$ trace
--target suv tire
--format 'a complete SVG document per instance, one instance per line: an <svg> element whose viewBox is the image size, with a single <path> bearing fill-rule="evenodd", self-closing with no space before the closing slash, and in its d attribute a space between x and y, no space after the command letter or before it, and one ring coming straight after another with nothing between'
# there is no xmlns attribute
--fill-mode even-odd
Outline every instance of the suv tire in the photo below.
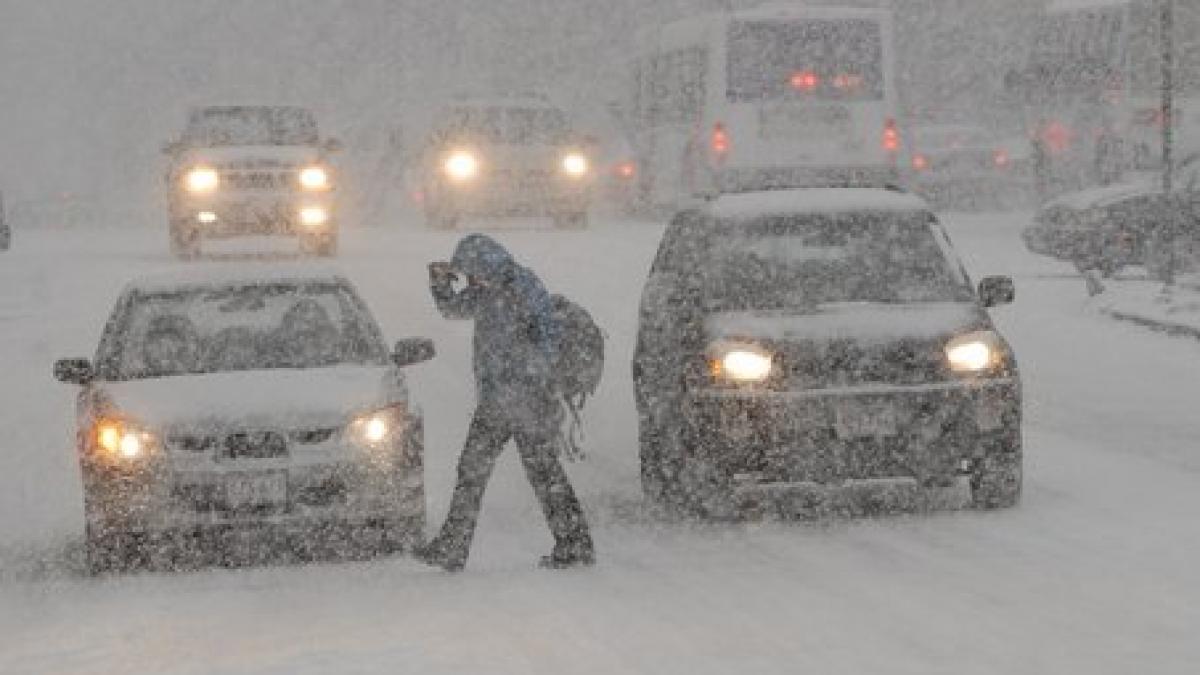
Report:
<svg viewBox="0 0 1200 675"><path fill-rule="evenodd" d="M1013 507L1019 502L1022 490L1023 476L1023 457L1020 447L989 453L977 462L970 479L972 503L975 508L990 510Z"/></svg>
<svg viewBox="0 0 1200 675"><path fill-rule="evenodd" d="M197 229L179 221L173 221L170 226L170 251L174 257L185 260L194 259L200 255L200 234Z"/></svg>

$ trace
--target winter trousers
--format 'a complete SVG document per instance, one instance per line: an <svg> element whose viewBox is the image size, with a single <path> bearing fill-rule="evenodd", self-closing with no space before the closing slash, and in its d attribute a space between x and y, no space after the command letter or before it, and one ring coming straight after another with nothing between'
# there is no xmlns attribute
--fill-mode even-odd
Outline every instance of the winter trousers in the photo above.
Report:
<svg viewBox="0 0 1200 675"><path fill-rule="evenodd" d="M515 440L522 464L555 540L555 554L570 555L582 550L591 551L592 541L580 504L557 455L556 430L552 427L534 430L508 419L494 408L481 406L475 411L458 467L457 482L445 523L435 541L437 547L448 560L464 565L468 556L485 490L498 458L509 441Z"/></svg>

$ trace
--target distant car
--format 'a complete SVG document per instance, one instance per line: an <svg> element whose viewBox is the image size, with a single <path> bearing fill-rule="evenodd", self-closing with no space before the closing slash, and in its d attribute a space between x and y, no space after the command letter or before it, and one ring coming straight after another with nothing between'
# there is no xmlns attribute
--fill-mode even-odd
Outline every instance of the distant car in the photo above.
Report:
<svg viewBox="0 0 1200 675"><path fill-rule="evenodd" d="M923 200L910 195L875 189L807 189L721 196L704 209L679 213L666 231L643 292L633 371L639 422L641 477L649 500L703 516L720 517L836 501L844 491L906 490L968 484L974 504L985 509L1016 504L1022 486L1021 383L1014 354L989 317L987 308L1013 301L1014 286L1008 277L987 277L974 289L942 228Z"/></svg>
<svg viewBox="0 0 1200 675"><path fill-rule="evenodd" d="M1032 252L1071 262L1081 270L1097 270L1108 277L1131 265L1160 266L1161 237L1169 210L1177 209L1183 221L1183 234L1194 240L1200 224L1200 185L1197 181L1200 163L1195 156L1180 162L1178 174L1179 184L1170 199L1164 196L1159 176L1142 176L1111 185L1069 193L1045 204L1022 234L1026 247Z"/></svg>
<svg viewBox="0 0 1200 675"><path fill-rule="evenodd" d="M1028 190L1031 169L1028 149L1022 144L1004 140L980 127L969 125L933 125L918 128L914 131L911 158L914 188L938 206L959 207L974 207L1006 204Z"/></svg>
<svg viewBox="0 0 1200 675"><path fill-rule="evenodd" d="M6 218L6 214L4 206L3 194L0 192L0 251L8 251L11 245L11 230Z"/></svg>
<svg viewBox="0 0 1200 675"><path fill-rule="evenodd" d="M168 190L171 253L184 259L199 255L203 239L250 235L297 235L304 251L321 256L335 255L339 238L334 199L336 185L329 155L341 146L337 141L321 139L313 113L303 108L268 106L202 107L191 111L182 136L163 148L171 160L166 175Z"/></svg>
<svg viewBox="0 0 1200 675"><path fill-rule="evenodd" d="M153 277L131 283L122 293L104 329L95 358L57 361L54 372L59 381L81 385L77 409L77 451L82 472L88 565L95 572L149 562L155 553L245 530L306 540L330 534L367 537L371 545L390 550L419 542L425 522L422 415L409 398L404 367L432 358L433 343L420 339L402 341L390 352L373 317L349 281L331 272L274 269L222 276L199 273Z"/></svg>
<svg viewBox="0 0 1200 675"><path fill-rule="evenodd" d="M457 100L439 114L420 151L416 181L428 224L439 229L455 228L465 216L549 216L558 227L586 227L596 173L591 143L573 129L566 113L540 95L498 98Z"/></svg>

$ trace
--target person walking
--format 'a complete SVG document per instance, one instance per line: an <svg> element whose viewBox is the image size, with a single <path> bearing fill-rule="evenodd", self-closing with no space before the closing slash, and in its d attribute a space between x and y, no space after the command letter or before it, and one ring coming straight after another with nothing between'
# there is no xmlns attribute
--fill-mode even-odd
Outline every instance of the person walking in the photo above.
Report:
<svg viewBox="0 0 1200 675"><path fill-rule="evenodd" d="M514 440L523 466L555 540L553 551L541 561L543 567L562 568L594 564L594 547L582 509L558 457L563 413L552 370L560 334L554 320L551 298L534 272L516 263L506 249L488 236L476 234L461 239L450 262L429 265L431 291L439 311L448 319L474 319L473 360L477 402L458 467L456 485L447 517L438 535L417 553L425 563L458 572L466 565L485 489L499 455L510 440Z"/></svg>

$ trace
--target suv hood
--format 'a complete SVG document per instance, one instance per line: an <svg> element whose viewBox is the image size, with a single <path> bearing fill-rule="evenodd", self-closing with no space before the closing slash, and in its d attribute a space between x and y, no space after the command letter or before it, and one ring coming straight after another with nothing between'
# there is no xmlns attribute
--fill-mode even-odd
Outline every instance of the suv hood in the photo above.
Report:
<svg viewBox="0 0 1200 675"><path fill-rule="evenodd" d="M223 428L246 428L250 429L335 426L347 423L353 415L405 401L407 397L402 376L391 366L338 366L300 370L253 371L184 376L98 384L99 406L159 430L176 430Z"/></svg>
<svg viewBox="0 0 1200 675"><path fill-rule="evenodd" d="M186 154L183 162L195 164L201 163L224 169L286 168L316 163L321 159L321 152L318 148L309 146L267 146L238 146L190 149Z"/></svg>
<svg viewBox="0 0 1200 675"><path fill-rule="evenodd" d="M705 325L708 338L718 340L755 340L775 342L823 342L846 339L862 343L883 343L901 340L933 338L991 328L990 320L977 304L966 302L938 302L898 304L865 302L829 304L809 310L749 311L713 313L706 318Z"/></svg>

